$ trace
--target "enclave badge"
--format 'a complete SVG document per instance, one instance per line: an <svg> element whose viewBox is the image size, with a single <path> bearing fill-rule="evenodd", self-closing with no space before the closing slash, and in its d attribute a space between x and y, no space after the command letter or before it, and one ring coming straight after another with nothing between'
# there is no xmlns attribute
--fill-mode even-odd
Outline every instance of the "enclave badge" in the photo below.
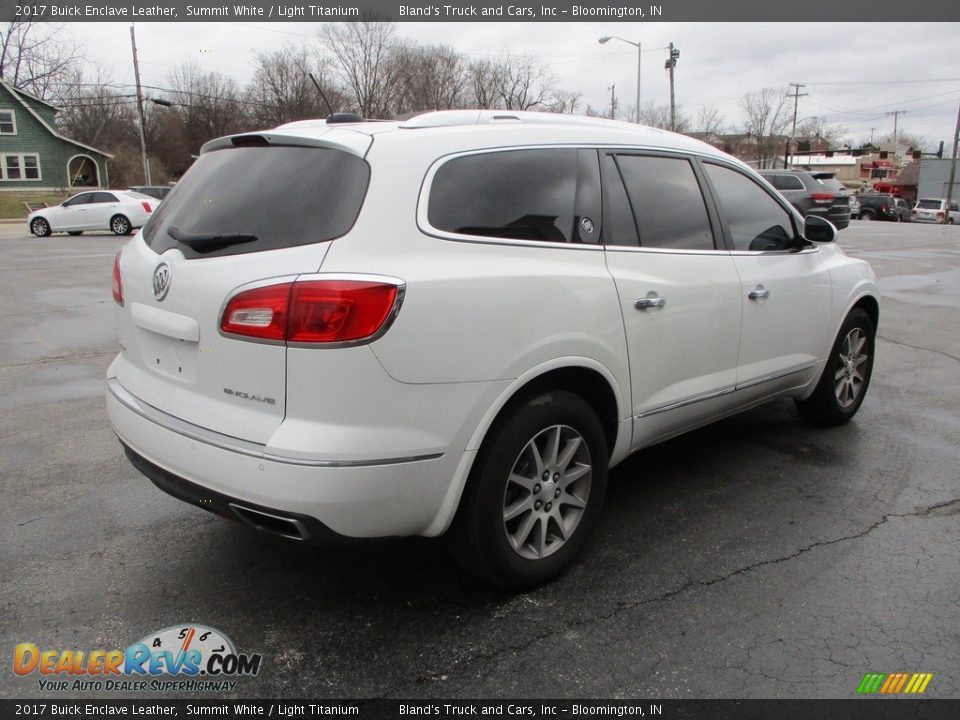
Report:
<svg viewBox="0 0 960 720"><path fill-rule="evenodd" d="M157 301L163 301L167 295L171 284L171 271L170 267L166 262L162 262L154 270L152 282L152 287L154 296Z"/></svg>

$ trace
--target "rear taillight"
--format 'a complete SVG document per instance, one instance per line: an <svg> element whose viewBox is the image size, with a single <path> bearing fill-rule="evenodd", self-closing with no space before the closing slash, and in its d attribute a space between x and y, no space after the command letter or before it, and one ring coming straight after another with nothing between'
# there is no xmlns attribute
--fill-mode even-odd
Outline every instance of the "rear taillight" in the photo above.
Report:
<svg viewBox="0 0 960 720"><path fill-rule="evenodd" d="M116 253L112 274L112 294L113 298L118 305L123 306L123 289L121 273L121 261L122 249Z"/></svg>
<svg viewBox="0 0 960 720"><path fill-rule="evenodd" d="M153 206L147 201L142 201L141 204L146 213L150 214L153 210Z"/></svg>
<svg viewBox="0 0 960 720"><path fill-rule="evenodd" d="M817 202L824 202L833 201L835 197L835 193L818 192L811 194L811 199Z"/></svg>
<svg viewBox="0 0 960 720"><path fill-rule="evenodd" d="M944 212L940 211L939 210L936 214L936 217L939 218L943 218L944 216Z"/></svg>
<svg viewBox="0 0 960 720"><path fill-rule="evenodd" d="M380 332L397 305L399 286L395 284L361 280L305 280L296 282L277 284L241 292L230 299L221 317L220 328L223 333L259 339L314 344L350 342L368 339Z"/></svg>

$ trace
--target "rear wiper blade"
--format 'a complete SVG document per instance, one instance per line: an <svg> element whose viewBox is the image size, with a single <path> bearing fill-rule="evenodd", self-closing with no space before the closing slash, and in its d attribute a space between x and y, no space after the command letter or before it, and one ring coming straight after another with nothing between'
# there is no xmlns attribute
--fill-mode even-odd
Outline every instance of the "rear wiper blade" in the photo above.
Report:
<svg viewBox="0 0 960 720"><path fill-rule="evenodd" d="M194 234L188 233L175 226L169 226L166 232L170 237L195 249L216 245L220 246L252 242L258 239L256 235L245 233L206 233Z"/></svg>

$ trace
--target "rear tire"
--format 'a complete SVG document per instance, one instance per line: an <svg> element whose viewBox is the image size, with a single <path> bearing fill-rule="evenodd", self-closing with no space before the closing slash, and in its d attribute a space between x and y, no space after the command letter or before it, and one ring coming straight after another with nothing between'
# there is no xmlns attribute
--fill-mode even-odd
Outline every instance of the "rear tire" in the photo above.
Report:
<svg viewBox="0 0 960 720"><path fill-rule="evenodd" d="M866 221L870 221L874 220L874 216L872 212L865 211L860 214L860 219Z"/></svg>
<svg viewBox="0 0 960 720"><path fill-rule="evenodd" d="M830 352L821 377L814 392L808 399L796 402L797 408L806 419L819 425L834 426L846 423L857 413L863 401L871 380L874 355L876 330L870 317L863 309L855 308L848 315L841 328Z"/></svg>
<svg viewBox="0 0 960 720"><path fill-rule="evenodd" d="M110 219L110 228L115 235L127 235L132 231L132 227L127 217L119 214Z"/></svg>
<svg viewBox="0 0 960 720"><path fill-rule="evenodd" d="M540 586L561 574L573 561L586 542L600 514L606 489L609 456L604 432L596 413L579 395L559 390L540 394L509 410L491 429L480 450L461 499L459 510L447 537L453 555L467 570L505 589L526 590Z"/></svg>
<svg viewBox="0 0 960 720"><path fill-rule="evenodd" d="M32 220L30 224L30 229L31 233L38 237L46 237L51 235L52 231L48 222L43 217L37 217Z"/></svg>

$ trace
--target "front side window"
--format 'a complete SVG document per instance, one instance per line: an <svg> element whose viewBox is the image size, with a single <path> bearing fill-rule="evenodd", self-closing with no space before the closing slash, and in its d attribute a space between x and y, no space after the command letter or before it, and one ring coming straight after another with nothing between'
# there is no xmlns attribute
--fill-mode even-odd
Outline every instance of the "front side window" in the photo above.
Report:
<svg viewBox="0 0 960 720"><path fill-rule="evenodd" d="M639 233L639 244L643 247L700 250L714 250L714 239L703 196L691 163L681 158L632 155L619 155L616 160L632 207Z"/></svg>
<svg viewBox="0 0 960 720"><path fill-rule="evenodd" d="M771 251L788 249L795 244L795 232L790 214L759 185L742 173L713 163L704 163L704 167L714 189L731 234L734 250Z"/></svg>
<svg viewBox="0 0 960 720"><path fill-rule="evenodd" d="M578 241L580 235L574 231L578 170L577 149L552 148L494 152L457 157L443 164L434 175L429 198L428 217L430 225L439 230L465 235L565 243Z"/></svg>
<svg viewBox="0 0 960 720"><path fill-rule="evenodd" d="M0 110L0 134L11 135L16 134L16 129L14 111L12 110Z"/></svg>

